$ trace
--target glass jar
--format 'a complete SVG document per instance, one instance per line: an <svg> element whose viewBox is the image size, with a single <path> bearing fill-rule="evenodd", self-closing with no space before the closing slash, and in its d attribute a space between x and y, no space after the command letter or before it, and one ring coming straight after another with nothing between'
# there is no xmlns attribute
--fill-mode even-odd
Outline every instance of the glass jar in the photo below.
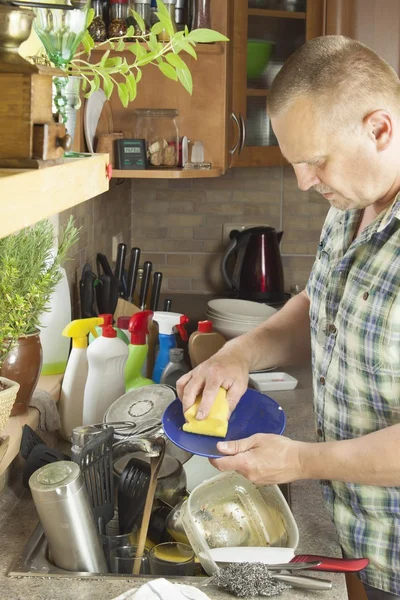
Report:
<svg viewBox="0 0 400 600"><path fill-rule="evenodd" d="M177 27L175 19L175 9L177 0L163 0L165 7L168 12L171 19L173 30L175 32L177 31ZM171 38L169 32L164 28L157 36L159 42L169 42Z"/></svg>
<svg viewBox="0 0 400 600"><path fill-rule="evenodd" d="M136 117L135 132L135 138L145 139L146 143L148 164L151 167L156 167L163 168L167 167L172 168L178 166L179 138L179 133L176 121L178 114L178 110L174 109L136 109L134 112Z"/></svg>
<svg viewBox="0 0 400 600"><path fill-rule="evenodd" d="M92 0L92 7L95 14L93 20L88 29L88 31L92 38L96 42L102 42L106 41L107 37L107 31L105 22L103 18L103 4L102 0Z"/></svg>
<svg viewBox="0 0 400 600"><path fill-rule="evenodd" d="M108 37L111 38L121 37L127 34L127 25L126 20L128 15L127 14L127 0L110 0L110 14L108 30Z"/></svg>
<svg viewBox="0 0 400 600"><path fill-rule="evenodd" d="M142 19L145 25L145 29L142 31L138 24L132 15L133 23L135 30L135 36L140 37L150 34L151 24L150 20L151 14L151 0L134 0L133 6L133 10L137 12Z"/></svg>

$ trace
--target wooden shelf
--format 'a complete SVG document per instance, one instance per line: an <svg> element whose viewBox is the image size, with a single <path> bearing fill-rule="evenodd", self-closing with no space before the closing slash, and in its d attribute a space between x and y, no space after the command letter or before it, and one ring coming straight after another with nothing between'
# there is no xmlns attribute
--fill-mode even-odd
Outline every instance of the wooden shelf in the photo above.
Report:
<svg viewBox="0 0 400 600"><path fill-rule="evenodd" d="M265 89L249 88L247 88L246 95L249 96L258 96L265 97L268 95L269 91L270 90Z"/></svg>
<svg viewBox="0 0 400 600"><path fill-rule="evenodd" d="M40 220L79 204L109 189L109 181L106 174L106 167L109 162L109 154L96 154L81 158L65 158L63 164L39 169L0 169L0 207L2 207L2 217L0 221L0 239L22 228L33 224Z"/></svg>
<svg viewBox="0 0 400 600"><path fill-rule="evenodd" d="M249 8L248 13L249 16L268 17L276 18L295 19L301 19L306 20L306 12L295 12L280 10L261 9L257 9Z"/></svg>
<svg viewBox="0 0 400 600"><path fill-rule="evenodd" d="M212 178L219 177L223 174L223 170L220 168L213 168L209 170L194 170L172 169L158 169L136 170L123 170L113 169L113 178L126 178L149 179L189 179Z"/></svg>
<svg viewBox="0 0 400 600"><path fill-rule="evenodd" d="M214 43L198 43L194 48L195 52L200 55L205 54L219 55L223 54L225 49L226 43L220 42ZM110 50L117 53L125 53L130 51L126 49L119 52L111 47L109 43L104 43L102 44L97 44L91 52L96 54L106 52L104 51ZM135 42L126 42L127 46L128 45ZM142 42L141 45L146 46L146 42ZM83 47L81 47L79 51L83 51ZM186 52L182 51L183 55Z"/></svg>

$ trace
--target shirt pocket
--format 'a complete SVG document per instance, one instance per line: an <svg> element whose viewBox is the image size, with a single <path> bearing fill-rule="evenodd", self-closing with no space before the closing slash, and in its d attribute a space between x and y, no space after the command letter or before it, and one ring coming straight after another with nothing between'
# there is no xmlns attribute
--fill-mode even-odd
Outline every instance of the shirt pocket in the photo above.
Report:
<svg viewBox="0 0 400 600"><path fill-rule="evenodd" d="M394 293L385 291L380 288L353 282L349 282L354 291L344 294L344 299L340 308L341 316L338 321L341 325L337 341L340 357L348 367L373 374L380 370L393 370L393 374L400 369L399 360L399 348L397 336L399 324L395 322L396 297Z"/></svg>

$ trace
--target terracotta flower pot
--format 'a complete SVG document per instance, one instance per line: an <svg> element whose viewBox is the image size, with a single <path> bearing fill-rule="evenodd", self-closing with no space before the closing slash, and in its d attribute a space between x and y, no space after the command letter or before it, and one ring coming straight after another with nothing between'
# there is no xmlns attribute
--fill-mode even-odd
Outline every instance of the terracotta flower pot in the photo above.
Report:
<svg viewBox="0 0 400 600"><path fill-rule="evenodd" d="M8 354L4 362L0 372L1 376L6 377L18 383L20 386L16 399L11 412L11 416L22 414L27 412L33 392L37 384L42 366L42 349L40 341L40 333L38 330L33 333L19 339L17 344Z"/></svg>
<svg viewBox="0 0 400 600"><path fill-rule="evenodd" d="M0 434L2 433L10 415L13 406L19 389L19 383L11 380L4 377L0 377Z"/></svg>

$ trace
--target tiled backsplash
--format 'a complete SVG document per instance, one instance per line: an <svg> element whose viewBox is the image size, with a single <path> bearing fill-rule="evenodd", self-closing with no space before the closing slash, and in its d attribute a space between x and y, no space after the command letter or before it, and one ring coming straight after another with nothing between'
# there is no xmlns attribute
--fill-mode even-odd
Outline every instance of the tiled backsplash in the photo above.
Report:
<svg viewBox="0 0 400 600"><path fill-rule="evenodd" d="M79 244L74 250L73 261L66 266L70 278L74 307L78 302L78 284L83 264L88 261L94 269L96 252L103 252L111 259L112 236L121 232L128 246L139 246L142 250L142 260L152 260L155 269L163 272L163 292L206 293L219 293L224 289L218 268L224 247L222 240L223 225L227 223L268 225L284 231L281 247L285 273L285 287L287 291L294 282L304 287L312 266L321 228L328 209L328 203L317 193L299 191L292 167L263 168L230 169L223 177L214 179L162 180L126 180L121 184L113 182L109 192L80 205L73 210L78 227L82 227ZM70 212L60 215L60 226L64 225Z"/></svg>
<svg viewBox="0 0 400 600"><path fill-rule="evenodd" d="M224 247L222 240L223 224L228 223L270 225L284 232L281 248L285 272L285 287L288 291L293 283L305 286L314 258L322 225L329 207L325 199L315 192L302 192L298 188L292 167L260 168L231 169L222 177L215 179L173 180L142 180L134 181L132 193L132 244L142 247L144 259L151 260L164 275L163 290L174 292L219 292L224 289L218 268Z"/></svg>

